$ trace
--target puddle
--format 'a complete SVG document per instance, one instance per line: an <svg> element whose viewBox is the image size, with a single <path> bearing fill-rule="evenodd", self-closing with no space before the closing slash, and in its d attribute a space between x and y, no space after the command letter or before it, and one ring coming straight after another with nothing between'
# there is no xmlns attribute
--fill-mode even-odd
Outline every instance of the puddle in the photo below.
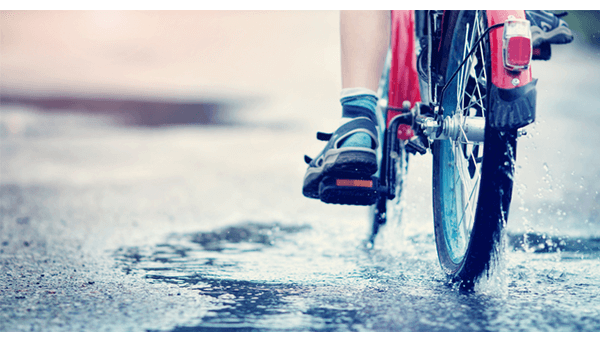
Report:
<svg viewBox="0 0 600 340"><path fill-rule="evenodd" d="M290 329L290 325L285 322L278 324L272 320L286 319L293 315L298 315L293 304L294 297L309 289L292 283L280 283L263 280L245 280L239 278L240 274L246 271L244 263L253 260L249 257L286 243L289 236L311 230L309 226L289 226L273 224L245 223L226 227L212 231L181 235L171 235L164 243L149 247L134 247L118 249L114 254L120 268L128 274L139 273L151 283L168 283L197 292L204 297L210 297L213 305L212 312L197 326L178 326L172 331L258 331L284 329ZM265 323L265 318L271 319L270 323ZM268 268L269 263L261 262Z"/></svg>
<svg viewBox="0 0 600 340"><path fill-rule="evenodd" d="M588 288L597 278L595 271L600 242L596 239L575 239L552 237L541 234L513 234L508 236L509 247L502 279L504 286L464 295L450 287L439 269L432 234L418 235L405 240L411 247L399 253L378 249L369 250L336 240L324 246L321 231L305 225L262 224L249 222L198 233L170 235L162 244L118 249L114 255L121 270L128 274L142 277L150 284L169 284L201 296L209 305L203 319L174 327L171 331L372 331L376 330L393 331L511 330L558 329L581 330L594 328L594 321L579 319L595 309L586 301L587 310L581 310L578 295L595 296L596 291ZM567 313L565 325L555 326L556 320L531 327L527 322L538 322L539 308L548 308L541 299L531 306L532 299L539 294L560 302L544 313L556 316Z"/></svg>
<svg viewBox="0 0 600 340"><path fill-rule="evenodd" d="M182 284L186 286L202 277L209 278L222 278L226 272L239 274L245 270L252 271L254 267L259 268L263 265L269 267L269 257L264 254L267 250L276 250L281 249L280 245L289 242L288 236L310 230L310 226L287 226L276 224L245 223L237 225L229 226L212 231L181 235L171 235L164 243L153 246L122 248L115 251L115 256L122 270L127 273L134 271L140 271L146 274L146 278L160 280L166 282ZM239 254L257 253L240 258Z"/></svg>

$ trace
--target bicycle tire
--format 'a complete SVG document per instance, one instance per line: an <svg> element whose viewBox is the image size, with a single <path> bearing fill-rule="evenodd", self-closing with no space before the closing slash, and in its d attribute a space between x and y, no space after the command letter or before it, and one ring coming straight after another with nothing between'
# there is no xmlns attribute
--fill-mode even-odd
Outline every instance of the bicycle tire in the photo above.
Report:
<svg viewBox="0 0 600 340"><path fill-rule="evenodd" d="M499 253L503 229L507 219L512 193L514 165L516 154L516 131L499 131L490 127L489 120L491 73L490 41L488 36L479 43L478 50L462 68L447 89L442 105L444 117L456 115L484 117L486 122L484 142L468 144L450 140L436 140L432 145L433 161L433 197L435 237L439 261L444 272L455 282L459 282L462 288L472 288L478 278L487 273ZM456 18L455 23L448 34L442 37L438 57L440 61L439 72L447 81L458 67L474 43L487 28L487 19L484 11L461 11L453 14Z"/></svg>

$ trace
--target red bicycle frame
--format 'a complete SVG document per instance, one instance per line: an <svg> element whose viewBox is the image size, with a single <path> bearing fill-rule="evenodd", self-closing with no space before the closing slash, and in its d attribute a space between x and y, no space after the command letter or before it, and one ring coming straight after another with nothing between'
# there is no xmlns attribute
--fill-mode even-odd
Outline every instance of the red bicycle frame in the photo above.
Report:
<svg viewBox="0 0 600 340"><path fill-rule="evenodd" d="M414 20L414 11L402 10L393 10L391 14L391 50L392 54L389 77L388 101L388 105L392 107L402 107L403 101L409 101L412 107L416 103L421 101L418 73L416 67L416 62L417 58L416 51ZM401 112L396 111L388 112L387 123L388 127L392 118Z"/></svg>

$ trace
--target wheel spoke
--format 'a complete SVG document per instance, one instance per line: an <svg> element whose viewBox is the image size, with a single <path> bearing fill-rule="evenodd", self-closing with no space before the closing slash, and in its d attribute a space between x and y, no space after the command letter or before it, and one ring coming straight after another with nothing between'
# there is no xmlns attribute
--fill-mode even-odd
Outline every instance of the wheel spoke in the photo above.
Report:
<svg viewBox="0 0 600 340"><path fill-rule="evenodd" d="M473 25L467 23L466 28L463 52L463 59L474 48L478 49L468 60L459 72L457 79L457 104L454 114L460 116L459 132L461 136L460 141L452 142L451 150L454 157L455 180L454 187L459 215L457 226L465 231L465 235L469 235L475 213L474 208L478 195L478 190L480 178L481 157L474 152L479 152L479 148L469 141L464 130L464 125L468 117L477 116L487 116L484 102L487 91L481 86L487 84L487 77L483 45L474 46L482 33L480 12L477 12Z"/></svg>
<svg viewBox="0 0 600 340"><path fill-rule="evenodd" d="M462 212L462 216L461 216L457 225L460 226L462 225L464 230L468 233L471 229L466 226L470 226L473 218L475 216L475 212L473 211L473 207L471 203L475 201L473 196L474 196L476 191L477 185L479 182L479 178L478 176L476 182L473 186L471 190L467 190L465 191L469 193L469 198L465 201L467 202ZM465 224L462 223L464 218L467 213L468 212L470 213L468 217L469 217Z"/></svg>

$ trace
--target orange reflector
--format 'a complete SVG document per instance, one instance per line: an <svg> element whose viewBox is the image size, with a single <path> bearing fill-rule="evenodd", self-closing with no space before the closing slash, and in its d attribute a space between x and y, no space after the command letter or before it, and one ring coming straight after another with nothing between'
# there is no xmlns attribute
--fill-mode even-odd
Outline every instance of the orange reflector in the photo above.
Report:
<svg viewBox="0 0 600 340"><path fill-rule="evenodd" d="M337 186L350 187L359 187L372 188L373 186L373 181L371 180L367 180L347 179L338 179L336 180L336 184Z"/></svg>

